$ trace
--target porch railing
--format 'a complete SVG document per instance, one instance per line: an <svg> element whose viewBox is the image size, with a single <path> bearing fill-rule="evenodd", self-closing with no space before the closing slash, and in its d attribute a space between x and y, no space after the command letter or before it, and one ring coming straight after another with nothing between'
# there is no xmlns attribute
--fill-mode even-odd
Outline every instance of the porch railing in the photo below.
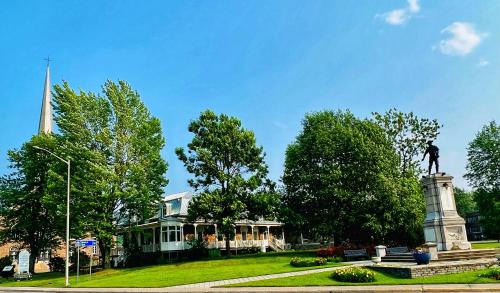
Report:
<svg viewBox="0 0 500 293"><path fill-rule="evenodd" d="M155 252L160 250L160 245L158 244L145 244L143 245L142 246L142 250L144 253L148 253Z"/></svg>

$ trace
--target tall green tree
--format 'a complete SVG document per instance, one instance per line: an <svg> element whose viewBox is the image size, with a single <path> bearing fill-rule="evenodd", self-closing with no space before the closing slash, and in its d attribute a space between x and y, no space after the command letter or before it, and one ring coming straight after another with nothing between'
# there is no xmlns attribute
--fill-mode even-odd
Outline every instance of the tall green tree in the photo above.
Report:
<svg viewBox="0 0 500 293"><path fill-rule="evenodd" d="M35 259L44 250L50 250L59 246L60 240L64 234L65 229L66 201L65 193L66 181L66 170L65 165L46 153L34 148L35 146L53 150L57 145L57 141L52 135L41 135L35 136L29 141L23 144L19 150L10 150L8 154L10 165L11 173L0 178L0 218L2 222L0 226L0 242L13 241L30 250L30 272L34 272Z"/></svg>
<svg viewBox="0 0 500 293"><path fill-rule="evenodd" d="M97 238L104 266L108 267L110 263L109 259L113 236L117 234L118 227L127 223L136 222L149 217L156 212L156 204L168 182L164 176L168 164L162 159L160 152L165 143L158 118L153 117L140 98L139 94L127 83L123 81L116 83L108 80L102 88L102 95L81 91L77 93L65 82L54 87L55 113L55 120L59 129L63 148L71 155L74 175L73 184L75 201L73 208L85 230Z"/></svg>
<svg viewBox="0 0 500 293"><path fill-rule="evenodd" d="M180 147L176 149L177 156L184 164L186 168L194 177L187 182L199 193L193 199L188 210L188 217L191 222L200 219L213 221L225 237L226 249L229 256L230 248L230 238L234 235L235 221L242 219L256 220L258 216L272 216L277 203L277 197L274 191L274 184L266 178L268 172L268 168L264 160L263 148L258 146L253 132L242 127L240 120L223 114L217 115L213 111L208 110L201 113L199 118L190 122L188 129L194 136L186 150Z"/></svg>
<svg viewBox="0 0 500 293"><path fill-rule="evenodd" d="M467 172L465 176L473 187L476 188L475 194L475 198L481 217L481 223L484 227L488 236L500 239L500 144L500 126L495 121L491 121L489 124L485 125L468 146L468 155Z"/></svg>
<svg viewBox="0 0 500 293"><path fill-rule="evenodd" d="M400 168L403 173L409 173L417 175L423 172L420 166L420 158L424 153L427 146L426 142L430 140L435 140L439 134L439 130L441 126L436 119L431 120L426 118L418 118L413 112L405 113L393 108L383 114L376 112L372 113L374 122L384 129L388 137L392 143L400 159Z"/></svg>
<svg viewBox="0 0 500 293"><path fill-rule="evenodd" d="M418 181L409 179L401 180L398 157L381 127L371 121L358 119L350 112L323 111L306 115L303 121L303 129L294 142L287 147L283 180L286 189L283 201L289 219L296 220L298 227L313 234L333 236L337 239L354 239L362 241L369 241L371 235L378 241L398 231L405 234L418 221L422 220L422 201L416 198L405 196L408 190L414 195L414 190L419 188Z"/></svg>
<svg viewBox="0 0 500 293"><path fill-rule="evenodd" d="M454 194L457 211L460 216L464 218L465 218L468 213L478 210L476 204L474 200L474 193L472 192L467 191L461 188L455 187L454 188Z"/></svg>

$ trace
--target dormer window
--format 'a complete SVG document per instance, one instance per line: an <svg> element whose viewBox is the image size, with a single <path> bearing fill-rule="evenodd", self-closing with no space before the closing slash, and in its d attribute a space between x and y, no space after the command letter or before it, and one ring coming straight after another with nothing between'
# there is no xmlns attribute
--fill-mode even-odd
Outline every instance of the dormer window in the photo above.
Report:
<svg viewBox="0 0 500 293"><path fill-rule="evenodd" d="M172 215L172 204L170 203L165 203L163 210L163 217L166 217Z"/></svg>

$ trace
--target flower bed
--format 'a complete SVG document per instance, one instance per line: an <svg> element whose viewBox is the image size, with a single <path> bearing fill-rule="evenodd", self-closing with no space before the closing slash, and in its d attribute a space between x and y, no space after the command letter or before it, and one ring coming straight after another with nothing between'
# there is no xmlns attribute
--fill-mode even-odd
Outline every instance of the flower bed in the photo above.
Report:
<svg viewBox="0 0 500 293"><path fill-rule="evenodd" d="M348 268L338 269L332 273L331 278L337 281L344 282L358 283L375 282L375 274L371 271L367 269L356 267L346 267Z"/></svg>
<svg viewBox="0 0 500 293"><path fill-rule="evenodd" d="M295 257L291 259L290 264L291 265L295 267L302 267L317 266L321 266L326 264L327 263L327 259L325 258L317 258L313 259L309 258L303 258Z"/></svg>

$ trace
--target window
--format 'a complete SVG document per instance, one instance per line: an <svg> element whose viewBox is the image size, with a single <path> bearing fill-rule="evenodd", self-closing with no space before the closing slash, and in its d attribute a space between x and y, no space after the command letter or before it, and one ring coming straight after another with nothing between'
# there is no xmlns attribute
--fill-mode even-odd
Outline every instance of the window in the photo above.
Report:
<svg viewBox="0 0 500 293"><path fill-rule="evenodd" d="M167 203L164 205L163 212L163 217L170 216L172 213L172 205L171 203Z"/></svg>
<svg viewBox="0 0 500 293"><path fill-rule="evenodd" d="M164 226L166 227L162 227L162 241L165 242L172 242L181 241L181 226Z"/></svg>
<svg viewBox="0 0 500 293"><path fill-rule="evenodd" d="M166 227L163 227L161 228L162 232L162 242L168 242L168 227L164 226Z"/></svg>

